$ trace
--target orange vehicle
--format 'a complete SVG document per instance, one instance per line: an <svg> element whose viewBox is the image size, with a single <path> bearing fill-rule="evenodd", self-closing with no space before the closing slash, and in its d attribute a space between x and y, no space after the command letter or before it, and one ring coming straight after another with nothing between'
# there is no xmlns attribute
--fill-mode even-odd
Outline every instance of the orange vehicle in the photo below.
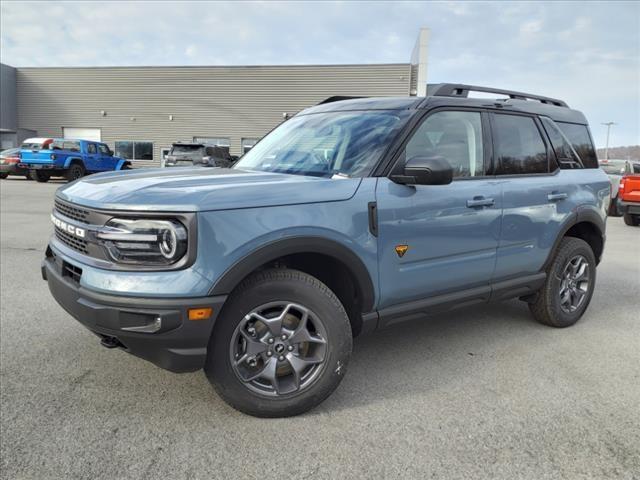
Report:
<svg viewBox="0 0 640 480"><path fill-rule="evenodd" d="M640 172L636 172L634 167L634 173L624 175L620 181L618 194L620 210L623 214L625 224L632 226L636 226L640 225Z"/></svg>

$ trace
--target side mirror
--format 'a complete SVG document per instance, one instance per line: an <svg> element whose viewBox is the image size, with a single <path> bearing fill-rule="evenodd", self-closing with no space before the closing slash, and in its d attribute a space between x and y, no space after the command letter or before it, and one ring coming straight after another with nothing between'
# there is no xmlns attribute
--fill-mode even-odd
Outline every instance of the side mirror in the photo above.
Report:
<svg viewBox="0 0 640 480"><path fill-rule="evenodd" d="M406 161L404 166L402 175L394 175L390 178L397 183L409 185L442 185L451 184L453 177L453 169L447 160L442 157L437 156L431 157L413 157Z"/></svg>

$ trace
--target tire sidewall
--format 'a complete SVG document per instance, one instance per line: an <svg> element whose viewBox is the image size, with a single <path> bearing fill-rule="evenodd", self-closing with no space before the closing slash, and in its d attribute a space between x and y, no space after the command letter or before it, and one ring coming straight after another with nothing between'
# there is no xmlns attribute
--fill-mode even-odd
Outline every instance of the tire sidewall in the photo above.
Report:
<svg viewBox="0 0 640 480"><path fill-rule="evenodd" d="M252 284L248 289L239 291L240 295L232 295L225 305L216 323L210 342L205 372L221 396L236 408L246 413L261 416L287 416L299 414L322 402L338 385L345 373L352 347L351 330L347 315L341 305L310 283L290 278L271 281L267 280ZM229 352L231 340L237 326L244 316L257 307L275 301L284 301L300 304L312 310L324 325L327 335L327 359L314 383L305 388L302 392L276 397L261 396L245 387L232 368Z"/></svg>
<svg viewBox="0 0 640 480"><path fill-rule="evenodd" d="M588 307L594 292L596 280L596 261L593 252L587 243L582 240L574 238L569 238L567 244L560 249L549 270L547 288L545 294L548 298L548 306L557 326L561 327L570 326L576 323L584 313ZM563 310L560 305L560 298L559 294L561 282L560 278L569 260L577 255L581 255L587 260L589 267L589 284L585 299L580 307L575 311L570 313Z"/></svg>

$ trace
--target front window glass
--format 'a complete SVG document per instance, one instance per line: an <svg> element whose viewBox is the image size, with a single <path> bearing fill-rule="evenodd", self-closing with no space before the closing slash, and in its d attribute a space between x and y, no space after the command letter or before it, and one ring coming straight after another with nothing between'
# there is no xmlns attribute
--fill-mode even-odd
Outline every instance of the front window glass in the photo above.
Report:
<svg viewBox="0 0 640 480"><path fill-rule="evenodd" d="M357 177L366 176L373 168L389 144L410 115L408 111L362 111L357 112L331 112L305 115L294 117L282 124L243 156L233 168L313 176L330 178L334 175Z"/></svg>
<svg viewBox="0 0 640 480"><path fill-rule="evenodd" d="M430 115L420 126L406 146L405 155L406 161L414 157L442 157L452 166L454 177L471 177L484 175L482 131L481 114L477 112L449 111L442 111Z"/></svg>

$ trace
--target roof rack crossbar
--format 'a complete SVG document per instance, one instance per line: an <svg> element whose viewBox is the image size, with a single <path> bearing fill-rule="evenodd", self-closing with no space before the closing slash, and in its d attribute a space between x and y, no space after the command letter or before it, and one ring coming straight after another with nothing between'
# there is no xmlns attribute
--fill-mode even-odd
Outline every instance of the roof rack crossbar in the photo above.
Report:
<svg viewBox="0 0 640 480"><path fill-rule="evenodd" d="M558 99L537 95L520 92L487 87L459 84L452 84L445 83L441 84L432 84L427 86L427 95L432 96L462 97L466 99L471 91L475 92L492 93L507 96L512 99L527 100L536 100L542 103L562 107L568 107L567 103Z"/></svg>

